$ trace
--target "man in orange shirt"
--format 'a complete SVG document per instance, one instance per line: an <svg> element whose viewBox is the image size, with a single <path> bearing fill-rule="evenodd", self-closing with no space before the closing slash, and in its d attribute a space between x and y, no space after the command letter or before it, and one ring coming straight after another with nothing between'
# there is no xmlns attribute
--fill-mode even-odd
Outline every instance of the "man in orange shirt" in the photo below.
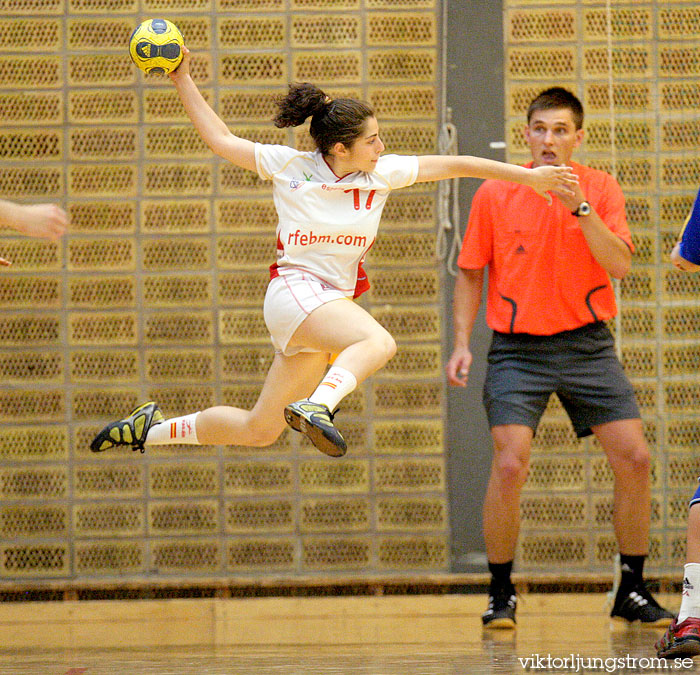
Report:
<svg viewBox="0 0 700 675"><path fill-rule="evenodd" d="M511 573L518 538L520 494L528 472L532 440L551 393L557 393L579 437L595 434L607 454L615 479L613 524L620 552L622 574L611 616L631 622L640 621L647 625L666 625L674 618L650 595L643 578L643 566L648 550L650 511L650 460L634 392L615 353L614 340L604 322L617 312L610 276L622 279L630 268L633 247L625 215L623 194L616 180L608 174L570 161L583 139L583 109L578 97L557 86L540 93L529 106L524 134L533 158L531 165L571 165L580 180L572 195L556 193L551 205L530 190L490 179L482 184L473 199L469 221L458 263L460 268L454 292L454 351L446 367L449 383L465 387L472 358L469 341L482 296L484 269L488 265L487 322L493 333L484 392L484 402L493 439L494 455L483 511L484 535L491 579L488 608L481 619L488 628L514 628L516 599Z"/></svg>

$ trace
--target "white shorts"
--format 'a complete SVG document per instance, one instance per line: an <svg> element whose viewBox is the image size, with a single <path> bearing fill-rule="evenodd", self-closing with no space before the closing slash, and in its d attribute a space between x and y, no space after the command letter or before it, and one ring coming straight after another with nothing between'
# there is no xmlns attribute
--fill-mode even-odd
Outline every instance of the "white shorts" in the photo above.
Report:
<svg viewBox="0 0 700 675"><path fill-rule="evenodd" d="M325 283L307 272L295 271L277 277L271 280L268 286L264 302L264 319L271 336L272 344L276 350L289 357L300 352L317 352L321 350L299 346L287 348L288 344L295 331L307 316L318 307L330 301L348 297L345 293Z"/></svg>

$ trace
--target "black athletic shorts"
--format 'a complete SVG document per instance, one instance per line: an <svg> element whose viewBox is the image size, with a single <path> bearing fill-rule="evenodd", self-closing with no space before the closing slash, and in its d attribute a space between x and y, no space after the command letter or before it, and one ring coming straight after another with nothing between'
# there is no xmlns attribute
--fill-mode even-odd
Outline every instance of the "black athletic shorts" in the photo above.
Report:
<svg viewBox="0 0 700 675"><path fill-rule="evenodd" d="M590 435L592 426L624 419L638 419L640 415L633 389L616 354L613 337L604 322L596 322L582 327L548 336L494 332L488 358L488 366L483 394L483 398L490 426L510 424L522 424L536 430L551 394L556 393L570 418L578 438Z"/></svg>

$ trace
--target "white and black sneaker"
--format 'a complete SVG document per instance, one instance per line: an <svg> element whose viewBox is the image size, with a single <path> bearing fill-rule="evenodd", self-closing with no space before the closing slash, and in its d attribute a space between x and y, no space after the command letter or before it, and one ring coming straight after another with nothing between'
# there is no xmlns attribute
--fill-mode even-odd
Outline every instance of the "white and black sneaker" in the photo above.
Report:
<svg viewBox="0 0 700 675"><path fill-rule="evenodd" d="M284 410L284 416L287 423L291 428L307 436L316 448L325 454L334 457L341 457L347 452L347 445L341 433L333 424L334 415L326 405L312 402L308 398L288 404Z"/></svg>
<svg viewBox="0 0 700 675"><path fill-rule="evenodd" d="M514 587L510 587L490 588L487 611L482 614L482 623L484 627L504 629L514 629L516 624L515 615L517 600Z"/></svg>
<svg viewBox="0 0 700 675"><path fill-rule="evenodd" d="M668 626L674 618L673 614L658 604L647 588L643 581L632 587L619 587L611 613L611 618L623 620L632 623L638 621L647 626Z"/></svg>
<svg viewBox="0 0 700 675"><path fill-rule="evenodd" d="M100 432L93 440L90 447L92 452L102 452L117 446L127 446L144 453L146 440L148 432L151 427L164 421L164 417L159 407L153 402L147 402L132 410L127 417L107 425Z"/></svg>

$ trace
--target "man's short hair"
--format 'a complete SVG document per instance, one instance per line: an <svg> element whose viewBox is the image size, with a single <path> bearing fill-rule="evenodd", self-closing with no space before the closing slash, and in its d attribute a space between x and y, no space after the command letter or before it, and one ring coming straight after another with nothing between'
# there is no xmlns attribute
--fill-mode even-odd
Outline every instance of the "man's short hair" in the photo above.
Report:
<svg viewBox="0 0 700 675"><path fill-rule="evenodd" d="M566 108L570 109L572 113L575 125L577 130L582 128L584 115L583 107L579 99L571 92L561 87L552 87L543 91L531 102L527 112L527 120L529 125L532 114L539 110L548 110Z"/></svg>

